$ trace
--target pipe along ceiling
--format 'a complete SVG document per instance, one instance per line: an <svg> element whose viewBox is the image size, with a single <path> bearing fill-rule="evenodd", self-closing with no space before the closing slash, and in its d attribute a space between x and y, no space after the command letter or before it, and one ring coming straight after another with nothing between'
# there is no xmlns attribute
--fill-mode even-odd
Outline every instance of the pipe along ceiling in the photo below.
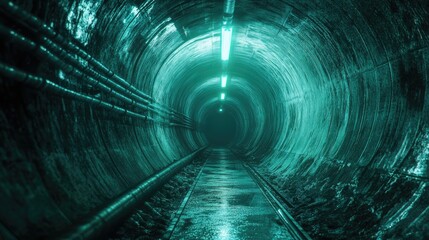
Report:
<svg viewBox="0 0 429 240"><path fill-rule="evenodd" d="M295 217L314 238L394 238L429 239L429 169L429 81L429 1L371 0L234 1L186 0L167 1L147 0L106 1L98 0L17 0L12 2L1 0L0 14L1 152L0 233L12 239L44 238L62 232L87 215L177 160L204 146L211 145L229 146L248 160L257 161L296 204ZM232 34L228 60L221 58L223 27Z"/></svg>

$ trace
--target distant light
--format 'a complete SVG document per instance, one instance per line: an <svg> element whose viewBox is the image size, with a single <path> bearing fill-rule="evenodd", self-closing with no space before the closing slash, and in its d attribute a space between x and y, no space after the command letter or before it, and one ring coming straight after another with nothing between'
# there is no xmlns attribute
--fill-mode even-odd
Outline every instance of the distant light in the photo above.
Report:
<svg viewBox="0 0 429 240"><path fill-rule="evenodd" d="M221 40L222 47L221 52L221 58L224 62L225 61L229 60L230 51L232 36L232 27L228 27L224 26L223 25L221 35L222 33Z"/></svg>
<svg viewBox="0 0 429 240"><path fill-rule="evenodd" d="M227 226L222 226L221 230L220 228L219 237L218 235L219 239L223 240L226 239L231 239L231 237L229 231L229 227Z"/></svg>
<svg viewBox="0 0 429 240"><path fill-rule="evenodd" d="M221 108L220 107L219 112L223 112L223 109Z"/></svg>
<svg viewBox="0 0 429 240"><path fill-rule="evenodd" d="M221 100L224 100L225 98L225 93L221 93Z"/></svg>
<svg viewBox="0 0 429 240"><path fill-rule="evenodd" d="M224 88L226 87L227 81L227 75L222 75L221 80L221 87Z"/></svg>

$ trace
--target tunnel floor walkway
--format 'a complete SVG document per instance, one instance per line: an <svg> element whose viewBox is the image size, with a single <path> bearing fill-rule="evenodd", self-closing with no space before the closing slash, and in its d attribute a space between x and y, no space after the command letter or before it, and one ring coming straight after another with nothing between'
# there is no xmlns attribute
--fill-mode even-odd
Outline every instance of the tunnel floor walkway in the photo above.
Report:
<svg viewBox="0 0 429 240"><path fill-rule="evenodd" d="M293 239L285 227L284 227L258 186L248 174L240 161L234 157L232 153L227 149L221 149L213 149L201 173L182 213L175 227L170 239L287 239Z"/></svg>

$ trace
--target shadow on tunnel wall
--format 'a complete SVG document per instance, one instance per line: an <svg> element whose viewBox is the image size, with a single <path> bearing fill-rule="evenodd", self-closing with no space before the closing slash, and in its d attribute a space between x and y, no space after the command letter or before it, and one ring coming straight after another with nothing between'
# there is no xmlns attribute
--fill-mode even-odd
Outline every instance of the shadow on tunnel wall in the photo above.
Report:
<svg viewBox="0 0 429 240"><path fill-rule="evenodd" d="M0 71L0 132L0 233L13 235L20 239L45 238L61 231L171 163L208 143L227 144L256 166L288 199L294 206L291 210L298 221L315 239L429 239L429 68L429 5L427 1L371 0L310 1L236 1L234 40L229 71L232 76L224 108L231 110L223 115L208 111L216 103L219 90L215 86L220 75L219 48L219 33L223 6L217 1L96 1L80 0L42 1L15 0L16 6L34 15L64 39L54 35L46 40L45 32L23 23L26 18L20 18L5 10L8 1L1 1L0 20ZM88 69L94 58L103 63L104 75L100 76ZM80 51L62 50L69 43L89 53L87 57L76 57ZM116 79L108 88L100 86L98 79ZM52 81L20 75L14 68ZM115 91L130 95L135 101L113 94ZM151 97L133 91L131 86ZM83 95L73 95L65 88ZM55 51L57 58L48 54Z"/></svg>

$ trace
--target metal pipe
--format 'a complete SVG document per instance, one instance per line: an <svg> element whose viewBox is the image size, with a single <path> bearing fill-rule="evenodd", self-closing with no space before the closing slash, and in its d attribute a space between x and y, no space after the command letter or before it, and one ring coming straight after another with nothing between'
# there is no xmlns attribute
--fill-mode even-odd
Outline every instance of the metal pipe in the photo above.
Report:
<svg viewBox="0 0 429 240"><path fill-rule="evenodd" d="M22 35L0 24L0 34L10 39L15 43L27 50L33 52L37 55L44 58L53 64L66 72L71 74L79 79L86 81L86 83L92 85L105 93L110 94L114 97L126 103L137 107L144 112L149 110L161 116L171 118L178 120L178 123L188 124L193 125L189 120L183 119L176 115L173 115L170 111L168 114L157 111L154 107L142 104L141 102L148 104L147 100L144 100L120 86L91 70L92 71L91 75L96 77L98 80L85 75L77 70L83 70L81 71L90 70L75 62L74 62L73 66L64 63L63 59L66 58L72 61L76 61L70 54L57 47L56 54L57 52L58 57L56 56L43 46L39 45ZM49 46L54 46L54 43L50 42ZM113 88L106 86L106 84L113 87Z"/></svg>
<svg viewBox="0 0 429 240"><path fill-rule="evenodd" d="M101 99L96 98L79 93L61 86L47 79L37 76L26 73L15 68L11 66L6 65L0 62L0 74L4 76L6 80L7 79L14 80L21 83L26 84L36 89L50 92L60 96L69 98L83 102L87 103L93 106L98 107L120 114L144 120L148 120L159 123L164 123L156 120L146 115L139 114L129 110L101 100Z"/></svg>
<svg viewBox="0 0 429 240"><path fill-rule="evenodd" d="M67 52L55 43L51 41L45 37L42 37L41 40L42 44L51 51L64 61L69 63L72 66L78 69L82 72L98 80L102 83L119 92L123 95L129 98L142 103L143 104L149 106L151 102L131 92L131 91L116 83L112 80L98 73L92 69L88 68L87 66L83 66L82 62L81 62L69 53ZM153 106L148 108L155 112Z"/></svg>
<svg viewBox="0 0 429 240"><path fill-rule="evenodd" d="M151 102L156 102L153 98L137 89L125 80L117 75L106 67L101 63L83 50L79 47L72 43L52 29L30 13L21 8L12 2L0 1L0 10L6 14L10 16L15 20L25 25L29 26L31 30L35 31L45 36L55 42L60 46L77 55L87 62L90 65L103 74L107 78L111 78L119 83L121 86L139 96ZM160 105L164 108L177 114L178 112L171 108L166 106Z"/></svg>
<svg viewBox="0 0 429 240"><path fill-rule="evenodd" d="M92 69L85 66L77 59L69 53L67 52L55 43L43 36L41 39L42 44L46 47L44 49L48 48L57 55L59 59L66 61L76 69L87 75L92 78L96 79L103 84L113 89L118 92L122 95L128 98L134 102L128 103L139 105L143 104L145 106L144 110L148 110L152 112L165 117L166 116L170 117L171 111L164 109L162 106L160 107L153 104L149 101L137 95L131 91L116 83L112 80L107 77L102 75L98 73ZM173 113L173 116L179 119L181 118L177 114ZM185 122L190 120L184 119Z"/></svg>
<svg viewBox="0 0 429 240"><path fill-rule="evenodd" d="M6 77L4 79L10 79L30 86L38 90L50 92L60 96L83 102L90 104L92 106L97 107L123 115L139 119L146 121L151 121L156 123L174 127L180 127L189 129L194 130L194 126L187 124L178 124L172 123L168 121L159 121L153 118L146 115L140 114L104 101L100 99L85 95L69 89L59 85L45 78L26 73L11 66L9 66L0 62L0 74Z"/></svg>
<svg viewBox="0 0 429 240"><path fill-rule="evenodd" d="M4 13L15 18L13 19L28 26L34 31L45 36L55 42L62 47L66 49L70 52L77 55L86 61L96 69L106 76L113 77L116 75L118 82L122 85L131 88L135 88L123 79L118 76L112 71L110 70L97 60L80 48L66 39L33 15L12 2L0 1L0 6ZM143 93L139 89L134 89L143 97L151 101L154 101L154 99L148 95Z"/></svg>
<svg viewBox="0 0 429 240"><path fill-rule="evenodd" d="M205 146L195 151L183 158L174 162L166 168L127 192L110 203L109 205L83 221L75 225L72 229L58 239L102 239L115 226L131 214L141 202L148 198L166 182L190 162L194 157L205 149Z"/></svg>
<svg viewBox="0 0 429 240"><path fill-rule="evenodd" d="M77 78L85 80L86 83L91 85L106 93L111 94L118 99L128 104L135 105L134 101L118 93L111 88L106 86L98 81L90 77L85 76L72 66L67 64L62 61L62 59L54 55L42 45L39 45L25 37L14 31L0 24L0 34L8 38L18 45L24 49L35 53L37 56L42 57L52 64L56 66L66 72L71 74ZM139 106L147 110L147 106L141 105ZM61 57L65 57L64 53Z"/></svg>

